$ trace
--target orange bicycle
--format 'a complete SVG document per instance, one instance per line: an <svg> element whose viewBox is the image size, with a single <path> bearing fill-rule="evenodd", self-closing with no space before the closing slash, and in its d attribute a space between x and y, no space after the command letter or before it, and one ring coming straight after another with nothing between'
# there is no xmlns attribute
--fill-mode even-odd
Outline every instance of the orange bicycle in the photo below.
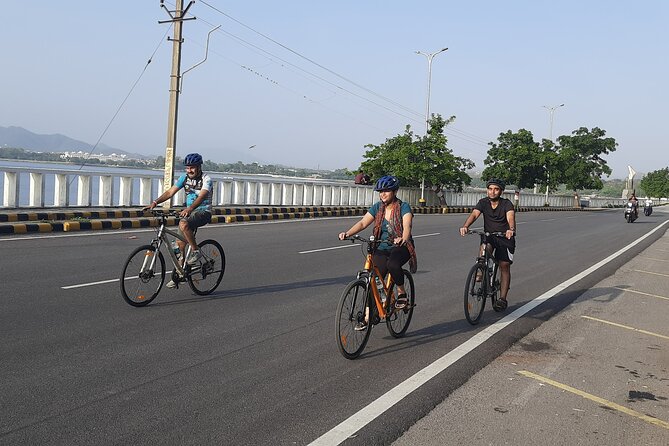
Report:
<svg viewBox="0 0 669 446"><path fill-rule="evenodd" d="M342 355L348 359L355 359L361 354L369 339L373 325L385 320L388 331L394 338L399 338L405 335L411 320L415 303L415 295L414 282L410 272L403 268L408 304L402 308L396 308L395 303L397 297L394 288L394 282L389 273L384 281L378 269L373 263L373 254L381 241L374 240L373 235L368 239L355 235L344 240L361 241L365 258L364 269L358 272L356 279L349 283L342 294L337 310L336 325L337 345ZM363 330L356 330L356 324L367 323L367 328Z"/></svg>

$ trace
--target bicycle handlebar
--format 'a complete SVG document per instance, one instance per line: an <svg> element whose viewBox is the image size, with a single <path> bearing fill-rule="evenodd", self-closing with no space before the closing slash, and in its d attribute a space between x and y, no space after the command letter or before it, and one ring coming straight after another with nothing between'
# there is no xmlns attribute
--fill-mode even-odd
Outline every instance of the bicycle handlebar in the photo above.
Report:
<svg viewBox="0 0 669 446"><path fill-rule="evenodd" d="M468 229L467 234L474 234L483 235L487 237L492 236L503 237L507 236L505 232L489 232L473 229L475 230Z"/></svg>

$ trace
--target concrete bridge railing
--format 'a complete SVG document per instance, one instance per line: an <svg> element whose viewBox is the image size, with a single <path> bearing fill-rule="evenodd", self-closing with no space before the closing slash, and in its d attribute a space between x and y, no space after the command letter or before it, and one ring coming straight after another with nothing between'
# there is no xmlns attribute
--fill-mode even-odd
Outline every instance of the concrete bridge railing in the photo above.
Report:
<svg viewBox="0 0 669 446"><path fill-rule="evenodd" d="M80 169L64 167L48 168L14 167L0 167L2 195L1 208L88 207L126 207L147 205L163 191L163 173L159 171L152 172L121 168L104 170L89 168ZM242 175L219 173L209 173L215 183L211 202L216 206L240 205L321 206L369 206L378 199L371 186L354 185L351 181L270 176L266 175ZM485 193L484 189L464 192L444 191L441 197L428 188L425 194L426 206L440 206L442 197L448 206L473 206ZM550 195L548 204L553 207L573 207L580 204L572 195ZM399 199L418 207L421 194L419 188L400 188ZM518 197L520 206L544 206L546 197L542 194L522 194ZM625 201L621 199L591 199L589 203L591 207L621 206ZM183 190L173 198L173 204L178 205L184 202ZM514 191L506 191L504 196L514 201Z"/></svg>

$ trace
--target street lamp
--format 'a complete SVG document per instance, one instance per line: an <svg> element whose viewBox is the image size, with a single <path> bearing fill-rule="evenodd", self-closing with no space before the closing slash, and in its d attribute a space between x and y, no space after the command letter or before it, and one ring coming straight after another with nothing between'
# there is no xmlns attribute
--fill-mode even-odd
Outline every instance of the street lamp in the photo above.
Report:
<svg viewBox="0 0 669 446"><path fill-rule="evenodd" d="M552 143L553 141L553 128L554 116L555 110L565 105L564 103L556 106L541 106L549 111L549 138ZM547 182L545 196L545 203L548 204L550 172L547 172Z"/></svg>
<svg viewBox="0 0 669 446"><path fill-rule="evenodd" d="M430 111L430 104L431 82L431 73L432 61L435 56L439 54L448 50L448 48L442 48L441 50L431 53L424 53L420 51L416 51L416 54L422 55L426 57L428 62L428 78L427 87L426 110L426 138L427 138L429 129ZM426 202L424 197L425 183L425 177L423 177L421 183L421 197L419 201L421 206L425 206Z"/></svg>

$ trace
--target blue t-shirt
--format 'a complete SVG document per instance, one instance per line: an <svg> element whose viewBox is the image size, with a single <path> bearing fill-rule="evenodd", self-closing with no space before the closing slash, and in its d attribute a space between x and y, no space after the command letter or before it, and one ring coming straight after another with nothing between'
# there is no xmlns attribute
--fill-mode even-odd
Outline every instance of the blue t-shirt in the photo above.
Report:
<svg viewBox="0 0 669 446"><path fill-rule="evenodd" d="M401 237L403 234L391 234L392 228L388 223L390 223L383 217L381 227L381 238L382 242L377 249L385 251L392 249L393 245L393 239L397 237ZM401 218L408 213L411 213L411 206L403 201L400 208ZM381 202L379 201L370 207L368 211L374 218L381 207Z"/></svg>
<svg viewBox="0 0 669 446"><path fill-rule="evenodd" d="M209 175L203 173L199 178L194 178L192 179L188 178L187 174L182 174L176 182L175 185L179 188L184 188L186 199L186 206L190 206L195 200L202 189L209 191L209 193L196 210L201 211L206 211L211 212L211 192L213 187L213 183Z"/></svg>

